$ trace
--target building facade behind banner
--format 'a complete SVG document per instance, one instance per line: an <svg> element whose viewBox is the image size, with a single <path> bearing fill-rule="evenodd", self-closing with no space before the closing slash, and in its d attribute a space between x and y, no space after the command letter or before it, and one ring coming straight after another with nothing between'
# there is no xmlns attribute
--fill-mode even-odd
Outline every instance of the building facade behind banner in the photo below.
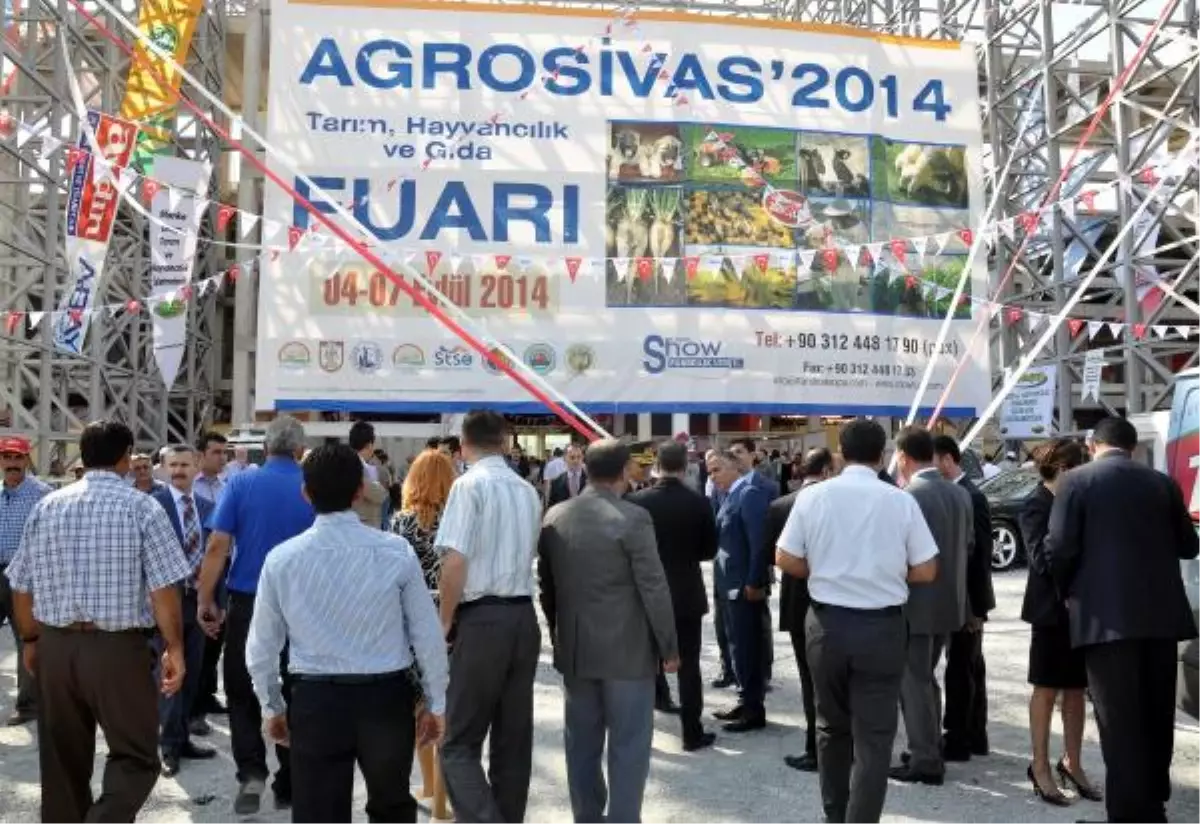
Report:
<svg viewBox="0 0 1200 824"><path fill-rule="evenodd" d="M294 0L273 5L268 139L374 234L370 242L410 283L419 272L536 373L586 410L611 413L896 414L906 412L929 360L936 369L924 402L932 407L959 361L968 361L946 404L949 415L970 415L991 397L986 333L969 346L979 309L962 300L941 352L933 344L966 260L968 232L983 210L976 63L970 46L872 36L856 31L641 13L635 24L598 12L413 2ZM306 232L293 249L265 262L260 284L256 397L259 409L455 412L486 404L512 413L542 411L540 405L321 227L279 187L268 187L263 219ZM972 273L971 295L984 298L987 272L980 262ZM299 179L295 187L325 213L333 205Z"/></svg>

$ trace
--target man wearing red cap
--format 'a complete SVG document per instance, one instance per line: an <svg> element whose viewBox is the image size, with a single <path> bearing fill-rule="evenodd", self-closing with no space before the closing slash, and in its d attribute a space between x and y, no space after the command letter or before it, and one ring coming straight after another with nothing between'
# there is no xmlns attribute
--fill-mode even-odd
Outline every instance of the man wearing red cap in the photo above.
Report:
<svg viewBox="0 0 1200 824"><path fill-rule="evenodd" d="M17 650L17 668L18 694L14 713L7 721L8 726L22 725L36 718L36 693L31 676L21 663L23 646L13 616L12 594L6 573L8 565L17 551L26 521L35 503L51 491L50 487L27 474L31 449L29 440L22 437L1 437L0 442L0 468L3 472L2 490L0 494L0 627L7 621L12 629Z"/></svg>

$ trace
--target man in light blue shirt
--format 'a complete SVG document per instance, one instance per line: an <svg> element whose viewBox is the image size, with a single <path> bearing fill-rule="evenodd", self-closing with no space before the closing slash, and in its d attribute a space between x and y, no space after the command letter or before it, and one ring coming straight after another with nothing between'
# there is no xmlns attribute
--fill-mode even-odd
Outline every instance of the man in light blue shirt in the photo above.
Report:
<svg viewBox="0 0 1200 824"><path fill-rule="evenodd" d="M373 821L416 821L416 804L407 786L416 743L420 745L441 740L449 664L439 619L415 553L404 539L363 525L351 506L363 492L364 475L360 458L351 447L341 444L316 448L304 461L304 493L318 515L312 528L278 546L267 556L262 570L246 650L246 661L269 735L278 745L291 745L294 821L350 821L355 762L359 765L367 787L367 815ZM285 644L290 645L288 669L292 684L291 700L285 703L278 663ZM424 707L415 722L414 670L418 671Z"/></svg>

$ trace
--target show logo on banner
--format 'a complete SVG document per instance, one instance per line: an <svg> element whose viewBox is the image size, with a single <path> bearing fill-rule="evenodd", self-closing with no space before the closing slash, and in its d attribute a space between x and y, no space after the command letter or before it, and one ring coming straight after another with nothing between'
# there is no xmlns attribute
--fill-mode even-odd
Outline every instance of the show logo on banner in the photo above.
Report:
<svg viewBox="0 0 1200 824"><path fill-rule="evenodd" d="M412 282L419 273L545 380L588 411L902 414L913 400L926 362L936 366L924 403L932 408L960 360L970 365L954 384L946 414L967 417L991 398L986 335L970 345L973 303L950 304L983 203L976 59L971 46L776 21L733 21L651 11L618 21L608 12L397 0L281 0L272 5L268 141L291 157L322 191L297 178L295 188L328 215L338 201L372 234L377 251ZM515 382L493 379L484 358L437 356L460 343L388 279L314 226L307 211L280 189L268 188L263 219L288 225L295 249L274 259L261 283L256 397L261 408L460 412L483 403L510 413L543 411ZM973 267L971 295L986 296L983 256ZM953 309L955 321L943 346L935 347L941 320ZM944 235L945 243L908 242Z"/></svg>
<svg viewBox="0 0 1200 824"><path fill-rule="evenodd" d="M171 122L176 110L175 95L183 78L172 64L161 59L139 39L134 46L140 57L147 60L153 71L139 59L131 60L125 95L120 112L123 118L139 122L142 130L133 159L133 167L144 173L149 172L157 155L166 154L171 144ZM141 0L137 29L160 49L181 65L186 64L191 41L203 6L203 0ZM160 82L160 77L167 81L166 85Z"/></svg>
<svg viewBox="0 0 1200 824"><path fill-rule="evenodd" d="M999 419L999 434L1003 439L1049 438L1053 433L1053 417L1056 399L1057 379L1057 365L1046 365L1031 368L1024 373L1015 387L1002 404Z"/></svg>
<svg viewBox="0 0 1200 824"><path fill-rule="evenodd" d="M92 154L86 131L81 131L77 159L68 170L65 247L68 265L67 283L59 303L54 335L56 349L72 354L81 354L90 323L91 310L101 286L105 260L120 196L115 175L96 175L93 170L96 160ZM138 125L90 110L87 114L87 128L92 131L104 162L115 168L127 165L137 139Z"/></svg>
<svg viewBox="0 0 1200 824"><path fill-rule="evenodd" d="M188 308L189 302L181 292L192 280L203 207L198 207L198 203L205 202L211 170L204 162L161 156L155 162L156 179L164 185L155 195L151 204L151 213L155 219L150 228L150 271L151 287L149 304L152 308L153 342L155 359L166 386L171 387L176 380L186 347ZM179 190L195 192L196 196L181 194Z"/></svg>

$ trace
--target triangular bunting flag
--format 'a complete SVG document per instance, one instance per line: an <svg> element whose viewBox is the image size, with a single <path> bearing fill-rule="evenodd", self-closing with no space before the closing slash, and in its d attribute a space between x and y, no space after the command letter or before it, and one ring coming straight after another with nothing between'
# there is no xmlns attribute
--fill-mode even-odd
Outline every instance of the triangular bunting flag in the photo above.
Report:
<svg viewBox="0 0 1200 824"><path fill-rule="evenodd" d="M1123 323L1115 323L1111 322L1107 324L1110 331L1114 338L1120 338L1122 334L1125 324Z"/></svg>
<svg viewBox="0 0 1200 824"><path fill-rule="evenodd" d="M1164 325L1154 325L1152 328L1153 332L1161 339L1164 339L1168 333L1171 327Z"/></svg>
<svg viewBox="0 0 1200 824"><path fill-rule="evenodd" d="M428 274L432 276L436 268L442 257L442 252L435 250L430 250L425 252L425 260Z"/></svg>
<svg viewBox="0 0 1200 824"><path fill-rule="evenodd" d="M911 290L917 289L919 285L917 278L911 275L904 275L904 284L906 289Z"/></svg>
<svg viewBox="0 0 1200 824"><path fill-rule="evenodd" d="M765 253L760 253L753 255L753 261L755 266L761 273L765 274L769 267L769 255Z"/></svg>
<svg viewBox="0 0 1200 824"><path fill-rule="evenodd" d="M693 280L696 276L698 272L699 262L699 256L687 256L683 258L685 268L685 272L687 280Z"/></svg>
<svg viewBox="0 0 1200 824"><path fill-rule="evenodd" d="M451 253L449 257L450 273L454 275L458 274L463 258L463 256L457 253Z"/></svg>
<svg viewBox="0 0 1200 824"><path fill-rule="evenodd" d="M583 258L576 256L564 258L566 269L570 280L573 284L577 278Z"/></svg>
<svg viewBox="0 0 1200 824"><path fill-rule="evenodd" d="M63 141L52 135L47 134L42 136L42 148L41 153L43 157L48 157L54 154L62 145Z"/></svg>
<svg viewBox="0 0 1200 824"><path fill-rule="evenodd" d="M969 249L972 245L974 240L974 232L969 228L963 228L958 230L956 234L965 247Z"/></svg>
<svg viewBox="0 0 1200 824"><path fill-rule="evenodd" d="M512 258L512 255L502 254L494 255L495 264L498 269L505 270Z"/></svg>
<svg viewBox="0 0 1200 824"><path fill-rule="evenodd" d="M881 257L883 245L882 242L873 242L865 244L865 248L872 261L878 263Z"/></svg>
<svg viewBox="0 0 1200 824"><path fill-rule="evenodd" d="M140 312L141 306L140 302L135 299L131 299L123 306L127 313L136 313Z"/></svg>
<svg viewBox="0 0 1200 824"><path fill-rule="evenodd" d="M821 252L822 261L824 268L827 272L834 272L838 267L839 259L839 255L837 251L833 249L826 249Z"/></svg>
<svg viewBox="0 0 1200 824"><path fill-rule="evenodd" d="M1138 341L1144 339L1147 329L1146 324L1140 323L1133 324L1132 329L1134 336Z"/></svg>
<svg viewBox="0 0 1200 824"><path fill-rule="evenodd" d="M521 274L532 268L534 264L534 260L528 256L522 255L515 258L515 270L517 274Z"/></svg>
<svg viewBox="0 0 1200 824"><path fill-rule="evenodd" d="M120 195L124 195L135 182L138 176L136 172L126 167L122 167L119 172L116 184L117 191Z"/></svg>
<svg viewBox="0 0 1200 824"><path fill-rule="evenodd" d="M908 241L904 239L894 239L889 243L889 248L893 256L901 263L905 262L908 245Z"/></svg>
<svg viewBox="0 0 1200 824"><path fill-rule="evenodd" d="M746 265L747 255L731 255L726 257L733 269L735 274L739 281L744 279L745 274L744 270Z"/></svg>
<svg viewBox="0 0 1200 824"><path fill-rule="evenodd" d="M23 318L23 313L19 311L14 310L7 313L5 327L7 334L11 336L15 333Z"/></svg>
<svg viewBox="0 0 1200 824"><path fill-rule="evenodd" d="M37 329L45 313L42 311L29 312L30 329L33 330Z"/></svg>
<svg viewBox="0 0 1200 824"><path fill-rule="evenodd" d="M238 213L238 220L241 238L244 239L248 237L253 229L260 221L260 216L254 213L242 211ZM278 224L272 220L264 224L262 239L265 243L278 232Z"/></svg>
<svg viewBox="0 0 1200 824"><path fill-rule="evenodd" d="M664 279L668 283L672 282L676 267L677 259L673 257L660 258L660 263Z"/></svg>
<svg viewBox="0 0 1200 824"><path fill-rule="evenodd" d="M928 237L916 237L909 239L918 255L918 262L922 262L924 258L928 244Z"/></svg>
<svg viewBox="0 0 1200 824"><path fill-rule="evenodd" d="M1027 312L1030 321L1029 328L1031 332L1036 330L1047 318L1046 314L1039 312L1031 311Z"/></svg>
<svg viewBox="0 0 1200 824"><path fill-rule="evenodd" d="M1076 216L1076 208L1074 200L1064 200L1059 203L1062 215L1066 220L1074 222Z"/></svg>
<svg viewBox="0 0 1200 824"><path fill-rule="evenodd" d="M1015 230L1014 219L1010 217L999 221L996 225L1000 232L1007 239L1011 241L1015 239Z"/></svg>
<svg viewBox="0 0 1200 824"><path fill-rule="evenodd" d="M171 211L177 210L181 202L183 194L181 190L174 186L167 186L168 196L168 206Z"/></svg>
<svg viewBox="0 0 1200 824"><path fill-rule="evenodd" d="M801 250L797 252L797 263L798 273L807 273L811 271L815 258L816 253L815 250Z"/></svg>
<svg viewBox="0 0 1200 824"><path fill-rule="evenodd" d="M22 122L18 121L17 128L16 147L19 151L34 136L34 132Z"/></svg>
<svg viewBox="0 0 1200 824"><path fill-rule="evenodd" d="M630 264L630 259L626 257L611 258L616 273L617 281L622 283L628 277Z"/></svg>
<svg viewBox="0 0 1200 824"><path fill-rule="evenodd" d="M222 204L218 206L215 228L218 233L225 232L230 221L237 211L235 207L228 205Z"/></svg>
<svg viewBox="0 0 1200 824"><path fill-rule="evenodd" d="M1094 339L1099 332L1104 327L1104 323L1100 321L1088 321L1087 325L1088 327L1088 337L1089 341Z"/></svg>
<svg viewBox="0 0 1200 824"><path fill-rule="evenodd" d="M777 267L786 273L791 269L795 261L795 254L793 251L777 252L776 257Z"/></svg>
<svg viewBox="0 0 1200 824"><path fill-rule="evenodd" d="M1034 211L1029 212L1025 212L1018 216L1021 227L1025 234L1032 234L1036 232L1039 224L1039 214Z"/></svg>
<svg viewBox="0 0 1200 824"><path fill-rule="evenodd" d="M1185 342L1189 338L1193 327L1183 325L1173 327L1175 330Z"/></svg>
<svg viewBox="0 0 1200 824"><path fill-rule="evenodd" d="M159 183L153 179L145 178L142 184L142 193L145 203L148 207L152 206L154 198L161 187Z"/></svg>
<svg viewBox="0 0 1200 824"><path fill-rule="evenodd" d="M1096 208L1095 202L1098 192L1094 191L1086 191L1081 193L1078 198L1079 201L1087 212L1094 212Z"/></svg>
<svg viewBox="0 0 1200 824"><path fill-rule="evenodd" d="M289 251L293 251L304 236L304 232L299 227L293 226L289 226L287 231L288 237L288 247Z"/></svg>
<svg viewBox="0 0 1200 824"><path fill-rule="evenodd" d="M651 280L654 275L654 259L647 257L639 257L636 261L636 270L638 278L644 282Z"/></svg>
<svg viewBox="0 0 1200 824"><path fill-rule="evenodd" d="M1085 324L1084 320L1071 318L1073 319L1068 319L1067 323L1071 337L1073 338L1077 336L1083 328Z"/></svg>
<svg viewBox="0 0 1200 824"><path fill-rule="evenodd" d="M1014 307L1015 308L1009 308L1006 313L1006 319L1009 324L1016 324L1021 320L1022 314L1022 310Z"/></svg>

